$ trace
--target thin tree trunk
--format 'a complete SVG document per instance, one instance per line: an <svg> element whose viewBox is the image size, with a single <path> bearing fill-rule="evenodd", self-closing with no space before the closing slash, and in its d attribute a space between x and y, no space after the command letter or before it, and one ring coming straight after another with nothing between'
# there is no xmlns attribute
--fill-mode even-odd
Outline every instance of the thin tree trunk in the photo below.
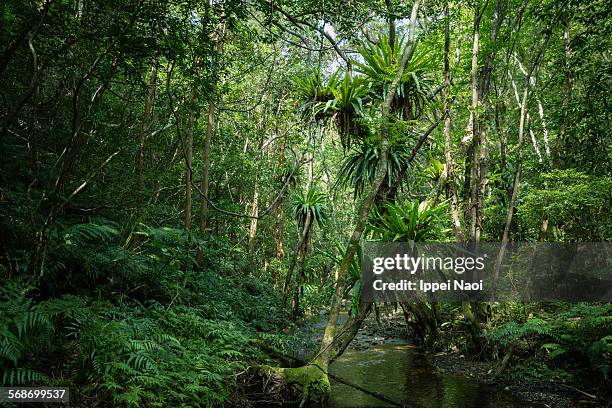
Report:
<svg viewBox="0 0 612 408"><path fill-rule="evenodd" d="M217 79L213 76L210 94L208 102L206 135L204 143L204 152L203 159L204 163L203 175L200 181L200 189L203 196L201 202L199 214L199 228L200 240L205 238L209 212L208 205L209 181L210 169L210 164L211 142L214 129L215 112L217 95ZM218 29L218 38L216 39L215 50L217 54L217 58L222 54L224 45L223 40L225 32L225 20L222 20ZM199 248L196 255L197 264L201 267L204 262L204 254L201 248ZM207 3L206 8L206 13L208 13L211 3Z"/></svg>
<svg viewBox="0 0 612 408"><path fill-rule="evenodd" d="M298 259L298 256L301 250L306 244L307 238L308 240L309 230L311 226L311 214L312 213L308 212L304 223L296 249L290 263L287 273L284 286L283 293L283 304L287 305L287 300L290 292L292 276Z"/></svg>
<svg viewBox="0 0 612 408"><path fill-rule="evenodd" d="M307 240L299 251L300 267L296 276L296 284L295 290L293 295L291 317L292 321L296 321L299 313L299 305L304 277L305 260L307 249Z"/></svg>
<svg viewBox="0 0 612 408"><path fill-rule="evenodd" d="M137 160L137 200L138 202L139 222L142 215L144 202L145 176L144 166L145 158L145 149L147 137L151 126L151 116L156 93L157 81L157 61L154 61L151 68L150 78L148 87L148 91L143 118L142 129L139 138L139 146Z"/></svg>
<svg viewBox="0 0 612 408"><path fill-rule="evenodd" d="M469 202L470 226L470 240L475 240L477 228L479 176L479 167L478 165L480 148L479 115L478 67L480 24L480 19L482 14L478 6L474 8L473 27L473 36L471 66L471 103L469 120L468 125L468 132L471 139L471 145L470 149L471 157L471 171L470 175L471 191Z"/></svg>
<svg viewBox="0 0 612 408"><path fill-rule="evenodd" d="M203 159L204 163L203 175L199 185L203 195L200 210L199 232L201 240L205 238L208 219L208 201L207 201L209 190L210 158L211 143L214 125L215 106L214 97L216 90L216 85L213 84L211 92L212 96L208 103L207 118L207 125L204 146L204 154ZM201 248L197 251L197 261L198 265L202 266L204 259L204 254Z"/></svg>
<svg viewBox="0 0 612 408"><path fill-rule="evenodd" d="M486 6L476 7L474 19L474 37L472 55L472 103L470 121L472 128L472 146L471 153L472 157L471 172L471 178L470 227L470 238L478 246L482 232L482 224L484 212L484 199L487 182L488 167L487 162L487 119L486 112L488 108L488 93L496 52L495 46L499 29L504 18L503 1L497 0L492 18L490 43L494 46L486 56L483 68L478 73L479 41L480 32L479 28L481 18L484 13Z"/></svg>
<svg viewBox="0 0 612 408"><path fill-rule="evenodd" d="M276 256L279 261L282 261L284 255L283 242L284 220L284 212L281 204L276 208L276 225L275 229L276 241ZM286 141L282 140L279 146L279 168L283 169L285 162L285 142Z"/></svg>
<svg viewBox="0 0 612 408"><path fill-rule="evenodd" d="M394 47L396 35L395 14L393 9L391 0L385 0L385 4L387 9L388 36L388 43L390 47L392 54L391 56L393 63L395 62Z"/></svg>
<svg viewBox="0 0 612 408"><path fill-rule="evenodd" d="M254 252L257 232L259 212L260 181L259 175L258 175L256 174L253 197L251 208L251 219L248 238L248 253L250 257ZM258 130L260 138L260 142L257 149L257 156L259 160L263 159L266 127L266 107L265 102L263 102L258 126Z"/></svg>
<svg viewBox="0 0 612 408"><path fill-rule="evenodd" d="M281 280L279 268L282 263L284 256L283 238L284 232L284 212L281 200L281 198L278 205L275 210L275 222L274 235L276 243L276 258L278 262L278 267L274 269L274 277L275 287L279 288L281 284ZM279 168L282 170L285 164L285 141L284 139L280 142L279 149ZM285 182L284 178L282 182Z"/></svg>
<svg viewBox="0 0 612 408"><path fill-rule="evenodd" d="M456 240L463 243L463 236L459 214L459 208L457 190L455 182L455 170L454 161L452 157L452 119L450 113L451 100L450 99L451 84L450 61L450 26L448 10L448 2L446 2L444 10L445 21L444 66L444 83L445 87L444 92L444 125L445 155L448 192L450 196L451 211Z"/></svg>
<svg viewBox="0 0 612 408"><path fill-rule="evenodd" d="M190 247L189 239L189 235L191 227L192 211L192 181L193 137L194 129L197 118L196 106L197 100L197 88L194 83L191 97L192 109L189 114L187 126L185 145L185 160L186 164L185 169L185 191L184 214L184 228L186 240L185 245L186 255L188 255Z"/></svg>
<svg viewBox="0 0 612 408"><path fill-rule="evenodd" d="M547 47L550 36L548 33L544 39L543 45L536 56L526 76L520 109L519 127L518 140L519 138L517 164L509 206L501 244L494 267L493 288L493 299L495 299L501 265L509 239L509 233L519 192L522 169L524 149L525 129L527 118L527 110L529 90L533 73L539 65Z"/></svg>
<svg viewBox="0 0 612 408"><path fill-rule="evenodd" d="M193 128L195 121L195 112L191 112L188 121L188 129L186 133L185 150L186 169L185 174L185 192L184 215L184 231L189 232L191 227L192 201L192 178L191 173L188 169L192 167L193 147Z"/></svg>
<svg viewBox="0 0 612 408"><path fill-rule="evenodd" d="M495 298L501 263L505 254L506 247L509 240L509 232L512 222L515 206L519 191L520 179L522 171L523 151L527 104L529 85L529 81L526 81L522 97L519 122L519 129L518 138L519 142L518 147L518 157L513 185L513 187L508 209L506 222L503 233L501 245L494 268L493 289L493 297Z"/></svg>
<svg viewBox="0 0 612 408"><path fill-rule="evenodd" d="M257 231L259 211L259 204L260 186L259 177L256 176L253 197L251 214L252 218L249 230L248 245L248 252L252 255L254 251L255 247L255 243Z"/></svg>
<svg viewBox="0 0 612 408"><path fill-rule="evenodd" d="M492 18L491 29L490 44L492 44L492 50L487 54L484 66L480 74L479 92L480 106L483 112L477 114L476 118L477 124L474 130L479 133L477 138L479 147L478 156L478 165L477 172L478 182L473 182L476 189L475 218L474 234L473 238L477 245L480 241L482 232L482 224L484 213L484 199L487 182L488 167L487 160L487 119L486 112L489 106L488 99L488 95L496 52L496 45L498 33L505 14L502 0L496 0L495 7Z"/></svg>
<svg viewBox="0 0 612 408"><path fill-rule="evenodd" d="M65 147L60 157L62 162L61 168L49 197L51 205L41 229L35 233L34 240L36 244L28 265L28 274L35 279L35 270L39 267L38 279L42 279L44 272L49 230L54 223L56 216L68 202L60 198L59 194L65 185L73 167L78 159L87 140L93 133L93 124L89 131L82 131L86 119L81 119L79 124L79 96L83 86L93 72L99 61L106 53L99 56L92 64L87 74L80 79L73 92L72 135L70 142ZM89 106L89 112L94 111L98 107L105 92L111 87L110 82L118 69L119 58L115 57L112 62L108 73L105 79L97 89ZM44 195L38 205L42 205L42 200L48 199ZM32 90L36 88L36 84L33 84ZM4 131L0 128L0 135Z"/></svg>
<svg viewBox="0 0 612 408"><path fill-rule="evenodd" d="M555 158L557 163L557 168L561 164L562 156L562 149L565 142L565 137L567 125L567 120L569 109L569 100L573 85L572 71L571 70L570 64L572 53L570 42L570 21L569 16L566 16L563 36L565 63L565 85L563 90L562 109L562 115L559 128L556 144Z"/></svg>
<svg viewBox="0 0 612 408"><path fill-rule="evenodd" d="M39 14L34 15L24 24L22 26L17 35L0 54L0 76L7 67L19 48L23 43L30 32L36 27L35 31L37 31L45 18L51 5L56 0L47 0L42 6L39 11Z"/></svg>
<svg viewBox="0 0 612 408"><path fill-rule="evenodd" d="M332 347L332 351L330 354L330 362L332 362L344 352L356 335L362 324L371 311L373 304L371 303L359 303L356 316L349 315L347 320L341 329Z"/></svg>

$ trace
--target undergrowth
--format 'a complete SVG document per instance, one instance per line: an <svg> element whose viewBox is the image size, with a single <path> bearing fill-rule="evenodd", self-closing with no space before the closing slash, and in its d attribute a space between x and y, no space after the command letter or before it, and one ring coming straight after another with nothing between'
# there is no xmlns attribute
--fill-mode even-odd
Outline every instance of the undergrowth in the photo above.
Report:
<svg viewBox="0 0 612 408"><path fill-rule="evenodd" d="M610 371L612 364L612 306L608 304L570 304L556 303L540 305L536 308L531 304L532 311L524 321L509 321L493 328L487 335L487 339L494 355L500 356L510 350L513 360L513 366L509 374L517 379L557 379L563 381L570 379L570 372L587 372L589 377L603 384L610 381ZM550 313L548 309L555 312Z"/></svg>
<svg viewBox="0 0 612 408"><path fill-rule="evenodd" d="M23 279L14 278L0 284L0 380L3 385L61 385L71 388L71 401L88 405L96 400L98 405L124 407L148 406L153 407L210 407L227 405L231 397L237 373L266 357L248 341L266 331L271 339L286 323L277 294L268 284L253 277L233 277L211 258L205 271L193 268L194 254L184 252L185 237L181 230L144 227L139 231L141 237L137 247L127 249L115 225L98 221L68 226L54 233L44 281L35 286Z"/></svg>

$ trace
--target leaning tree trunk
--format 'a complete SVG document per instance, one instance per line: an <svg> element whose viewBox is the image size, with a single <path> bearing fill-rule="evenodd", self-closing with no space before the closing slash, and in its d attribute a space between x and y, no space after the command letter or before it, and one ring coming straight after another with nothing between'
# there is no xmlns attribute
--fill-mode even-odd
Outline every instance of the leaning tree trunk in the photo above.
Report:
<svg viewBox="0 0 612 408"><path fill-rule="evenodd" d="M324 401L328 398L331 388L327 372L330 362L339 356L346 346L342 347L343 343L348 345L358 330L363 320L354 320L350 330L338 330L337 324L341 301L346 287L348 274L350 266L359 246L369 213L384 180L387 171L390 140L390 126L388 122L391 118L391 106L397 90L398 85L412 51L413 46L416 21L420 0L416 0L412 8L408 39L409 43L408 49L402 58L399 69L381 106L382 113L385 123L382 128L379 146L380 152L380 158L371 190L363 197L355 222L355 226L348 242L346 251L340 263L337 267L337 279L335 292L332 301L330 313L319 351L313 360L307 365L297 368L267 368L267 373L288 385L301 390L303 396L302 403L310 401ZM349 337L346 333L353 333Z"/></svg>

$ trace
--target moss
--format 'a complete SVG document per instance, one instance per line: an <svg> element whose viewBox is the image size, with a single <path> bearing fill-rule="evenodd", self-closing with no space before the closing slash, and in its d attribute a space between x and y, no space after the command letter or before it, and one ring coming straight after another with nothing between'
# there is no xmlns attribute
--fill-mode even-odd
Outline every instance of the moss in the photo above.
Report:
<svg viewBox="0 0 612 408"><path fill-rule="evenodd" d="M302 367L292 368L286 368L267 366L260 366L259 369L264 372L279 379L286 385L294 388L302 395L302 399L308 402L319 403L324 402L328 399L331 389L331 387L327 373L315 365L307 365Z"/></svg>
<svg viewBox="0 0 612 408"><path fill-rule="evenodd" d="M303 394L310 402L322 402L326 401L331 390L329 379L326 373L317 366L313 365L308 365L303 367L293 368L287 368L283 370L284 378L287 384L296 385L300 387Z"/></svg>

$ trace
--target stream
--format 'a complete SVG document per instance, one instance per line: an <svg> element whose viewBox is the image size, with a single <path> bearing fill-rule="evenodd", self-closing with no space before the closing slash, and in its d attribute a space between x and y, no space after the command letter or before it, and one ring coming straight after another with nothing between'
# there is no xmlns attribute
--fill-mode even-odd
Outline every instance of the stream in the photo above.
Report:
<svg viewBox="0 0 612 408"><path fill-rule="evenodd" d="M330 365L330 373L351 383L381 394L408 407L445 408L484 408L543 407L542 405L527 402L508 392L500 391L479 382L475 379L451 374L440 374L428 363L427 358L420 350L404 340L386 338L383 344L375 344L363 350L349 348L343 355ZM382 400L349 386L332 380L332 392L326 408L371 407L391 407L395 406ZM360 333L361 341L370 337Z"/></svg>

